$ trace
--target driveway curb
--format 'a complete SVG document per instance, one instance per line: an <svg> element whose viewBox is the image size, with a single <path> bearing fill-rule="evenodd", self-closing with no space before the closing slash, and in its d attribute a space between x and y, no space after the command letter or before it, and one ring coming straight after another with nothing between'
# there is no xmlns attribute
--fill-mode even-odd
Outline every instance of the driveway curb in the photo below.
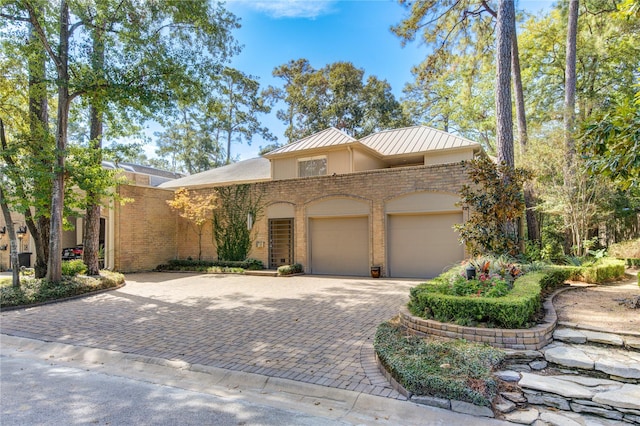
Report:
<svg viewBox="0 0 640 426"><path fill-rule="evenodd" d="M1 357L33 357L59 363L68 363L99 371L105 374L131 378L158 384L221 396L246 399L252 402L282 408L291 409L309 414L346 422L350 424L426 425L433 424L462 425L509 425L510 423L493 419L485 419L440 409L368 394L239 371L230 370L185 362L101 349L49 342L1 334Z"/></svg>

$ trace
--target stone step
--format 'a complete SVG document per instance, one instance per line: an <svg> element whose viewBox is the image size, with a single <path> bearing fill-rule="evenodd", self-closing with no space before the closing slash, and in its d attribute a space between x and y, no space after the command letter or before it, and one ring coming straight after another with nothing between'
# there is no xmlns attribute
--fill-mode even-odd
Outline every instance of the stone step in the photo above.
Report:
<svg viewBox="0 0 640 426"><path fill-rule="evenodd" d="M558 366L577 370L584 374L592 374L600 376L606 375L613 380L632 383L640 383L640 353L619 348L574 344L570 344L562 342L555 342L540 350L547 362Z"/></svg>
<svg viewBox="0 0 640 426"><path fill-rule="evenodd" d="M583 415L596 416L600 418L636 424L640 424L640 385L619 382L611 380L573 375L564 375L546 376L532 373L522 372L518 384L529 404L538 407L547 407L553 410L571 412L575 419ZM540 420L545 420L541 413Z"/></svg>
<svg viewBox="0 0 640 426"><path fill-rule="evenodd" d="M567 326L557 327L553 334L554 340L575 344L588 344L593 343L617 347L623 347L629 350L640 351L640 332L638 336L632 335L627 335L577 328Z"/></svg>

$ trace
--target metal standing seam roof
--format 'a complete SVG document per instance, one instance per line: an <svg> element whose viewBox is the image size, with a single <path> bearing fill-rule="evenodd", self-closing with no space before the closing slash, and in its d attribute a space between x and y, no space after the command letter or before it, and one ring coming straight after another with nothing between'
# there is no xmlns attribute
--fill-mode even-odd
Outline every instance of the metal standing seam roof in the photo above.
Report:
<svg viewBox="0 0 640 426"><path fill-rule="evenodd" d="M429 151L445 150L466 147L481 147L478 143L471 141L467 139L425 126L414 126L412 127L382 131L365 137L359 140L359 142L384 156L392 156L410 154L423 153Z"/></svg>
<svg viewBox="0 0 640 426"><path fill-rule="evenodd" d="M213 169L163 183L158 187L165 188L196 187L198 186L209 185L213 183L222 184L263 181L271 179L271 169L270 160L262 157L257 157Z"/></svg>
<svg viewBox="0 0 640 426"><path fill-rule="evenodd" d="M335 128L331 127L309 136L293 143L285 145L264 155L266 157L276 156L279 154L284 154L294 152L304 151L313 149L329 147L357 142L356 139Z"/></svg>

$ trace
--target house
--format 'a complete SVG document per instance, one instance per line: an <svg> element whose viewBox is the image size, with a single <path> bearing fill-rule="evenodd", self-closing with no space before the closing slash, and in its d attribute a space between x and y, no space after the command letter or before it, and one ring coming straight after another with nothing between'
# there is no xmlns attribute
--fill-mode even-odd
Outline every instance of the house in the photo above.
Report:
<svg viewBox="0 0 640 426"><path fill-rule="evenodd" d="M156 187L162 183L182 177L183 175L154 168L125 162L116 163L109 161L102 161L103 168L118 170L126 178L130 185L145 187ZM112 202L109 207L101 209L99 243L104 249L104 266L113 270L116 264L115 235L116 223L114 215L117 209ZM13 211L11 215L18 237L18 251L25 254L20 256L24 266L33 266L35 262L35 247L23 215ZM61 248L66 249L76 248L82 244L83 236L83 219L80 215L76 217L67 217L68 228L63 231ZM10 268L9 238L7 234L4 219L0 216L0 272ZM74 255L80 256L76 249Z"/></svg>
<svg viewBox="0 0 640 426"><path fill-rule="evenodd" d="M464 259L464 249L451 226L463 222L465 211L458 205L460 188L468 180L460 162L473 158L481 152L480 144L423 125L375 133L358 140L334 128L330 128L256 158L164 183L158 187L169 189L188 188L205 192L216 186L249 183L261 193L265 214L254 223L255 243L250 256L261 260L270 268L297 262L304 266L307 273L320 274L367 276L372 266L381 266L383 276L424 278L436 276L445 268ZM194 235L183 225L177 236L177 257L195 254L193 243ZM204 251L215 259L215 248L211 241Z"/></svg>
<svg viewBox="0 0 640 426"><path fill-rule="evenodd" d="M465 253L452 226L467 219L467 211L458 205L460 188L469 181L461 161L473 159L483 151L478 143L425 126L416 126L379 132L358 140L333 127L255 158L192 175L158 182L138 170L125 171L131 183L117 186L118 193L127 203L112 203L103 213L101 236L104 240L107 267L124 272L150 270L171 259L198 256L198 238L192 227L167 205L177 188L184 188L208 194L221 186L248 185L252 194L261 200L262 214L249 220L254 239L250 257L262 260L267 267L274 268L285 264L300 263L309 274L369 276L371 267L380 267L382 276L426 278L436 276L449 266L464 259ZM202 240L203 259L218 259L211 226L207 225ZM81 241L81 226L65 235L72 246Z"/></svg>

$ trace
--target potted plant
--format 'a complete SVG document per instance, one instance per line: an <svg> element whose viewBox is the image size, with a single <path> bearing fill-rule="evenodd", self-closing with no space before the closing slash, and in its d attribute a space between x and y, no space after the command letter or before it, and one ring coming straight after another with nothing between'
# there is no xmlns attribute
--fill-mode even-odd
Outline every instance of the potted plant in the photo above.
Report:
<svg viewBox="0 0 640 426"><path fill-rule="evenodd" d="M372 279L373 278L379 278L381 274L381 267L379 266L372 266L370 271Z"/></svg>

